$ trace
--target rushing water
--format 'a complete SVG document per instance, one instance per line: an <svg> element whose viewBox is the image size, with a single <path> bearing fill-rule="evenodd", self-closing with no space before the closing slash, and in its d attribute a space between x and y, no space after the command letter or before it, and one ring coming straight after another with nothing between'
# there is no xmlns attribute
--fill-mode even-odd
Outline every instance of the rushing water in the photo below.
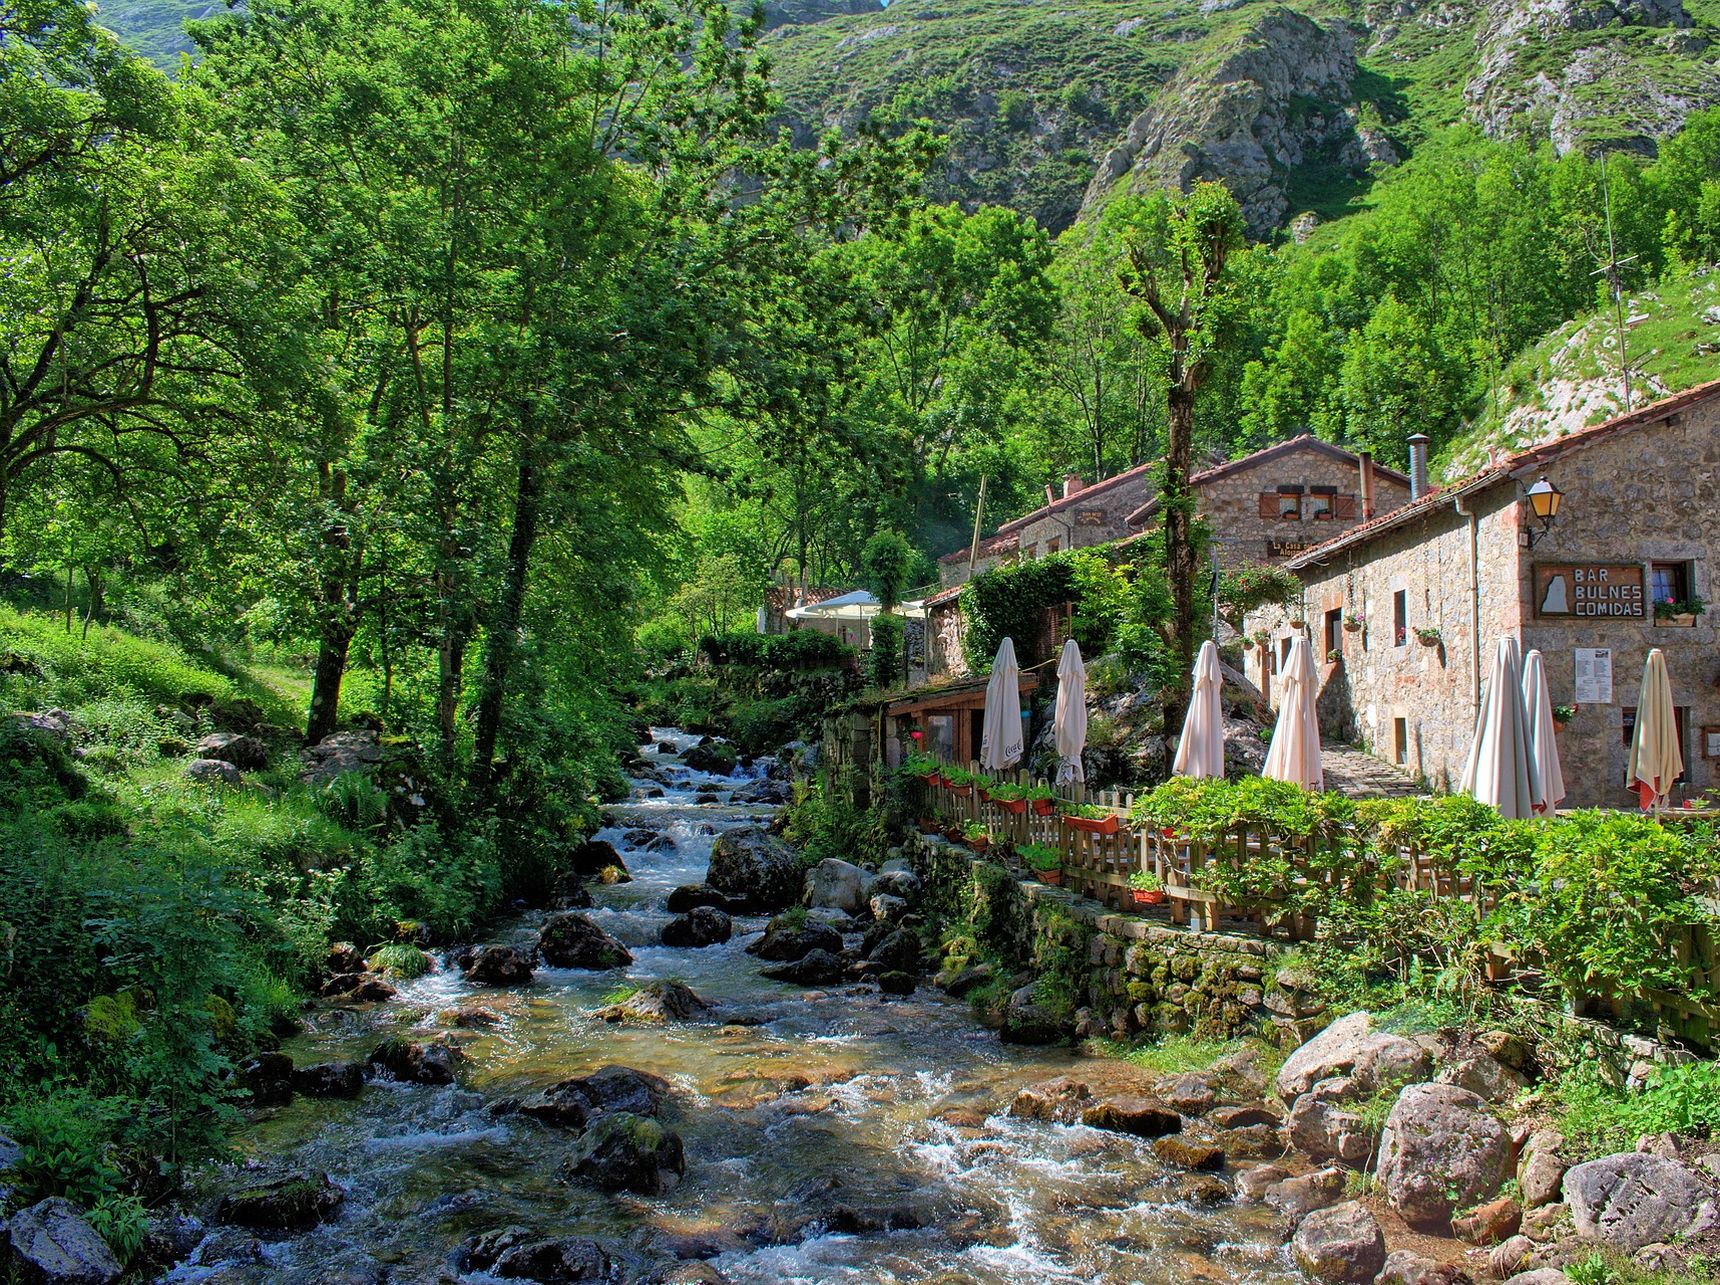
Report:
<svg viewBox="0 0 1720 1285"><path fill-rule="evenodd" d="M739 919L731 943L696 951L659 945L670 889L702 881L716 832L767 814L768 807L695 802L702 791L728 792L743 782L696 773L662 755L670 780L662 795L614 808L617 826L598 835L620 848L635 881L594 890L592 918L631 947L634 964L608 973L540 969L530 987L503 990L472 986L446 964L367 1011L321 1008L286 1050L300 1063L366 1056L384 1035L457 1039L468 1059L458 1088L373 1081L357 1101L300 1100L257 1116L239 1135L238 1148L259 1171L325 1170L348 1190L338 1218L313 1232L273 1241L221 1228L166 1279L176 1282L484 1282L448 1269L448 1254L470 1235L518 1223L546 1235L583 1234L603 1239L635 1274L678 1258L705 1258L732 1282L1109 1282L1278 1284L1297 1281L1266 1213L1227 1202L1213 1209L1190 1202L1190 1179L1159 1164L1147 1144L1120 1134L1008 1118L1007 1107L1020 1084L1074 1073L1101 1092L1139 1077L1129 1066L1004 1045L963 1006L926 987L905 1000L846 985L817 991L766 980L744 948L765 921ZM609 1063L634 1066L666 1077L677 1093L663 1117L684 1136L688 1173L674 1192L660 1199L600 1193L557 1176L573 1135L493 1106ZM670 1026L610 1025L591 1015L618 986L678 977L719 1010L714 1022ZM494 938L530 943L542 916L524 915ZM456 1029L456 1009L494 1014L493 1027ZM674 845L627 845L623 834L645 829ZM854 1233L828 1228L881 1225L910 1229ZM211 1193L242 1177L211 1174ZM659 731L680 750L697 738Z"/></svg>

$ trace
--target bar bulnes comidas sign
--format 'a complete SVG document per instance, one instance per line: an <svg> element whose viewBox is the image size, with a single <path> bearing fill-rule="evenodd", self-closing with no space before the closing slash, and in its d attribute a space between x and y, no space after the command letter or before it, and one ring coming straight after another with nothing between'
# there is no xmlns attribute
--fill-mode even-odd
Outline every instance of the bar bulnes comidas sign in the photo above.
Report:
<svg viewBox="0 0 1720 1285"><path fill-rule="evenodd" d="M1631 564L1537 564L1533 571L1536 615L1543 617L1646 619L1648 613L1643 567Z"/></svg>

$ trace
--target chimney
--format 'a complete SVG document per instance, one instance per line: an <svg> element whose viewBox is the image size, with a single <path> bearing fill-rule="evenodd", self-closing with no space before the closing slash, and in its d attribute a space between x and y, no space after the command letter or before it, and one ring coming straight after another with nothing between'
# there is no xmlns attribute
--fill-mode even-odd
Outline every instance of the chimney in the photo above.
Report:
<svg viewBox="0 0 1720 1285"><path fill-rule="evenodd" d="M1421 498L1429 490L1428 477L1428 447L1431 439L1426 435L1417 433L1408 439L1409 449L1409 469L1412 501Z"/></svg>
<svg viewBox="0 0 1720 1285"><path fill-rule="evenodd" d="M1045 499L1048 506L1056 502L1056 494L1053 485L1048 482L1045 486Z"/></svg>
<svg viewBox="0 0 1720 1285"><path fill-rule="evenodd" d="M1359 476L1360 517L1364 522L1375 516L1375 483L1374 462L1370 451L1363 450L1358 455Z"/></svg>
<svg viewBox="0 0 1720 1285"><path fill-rule="evenodd" d="M1081 480L1078 474L1070 472L1065 474L1063 485L1063 497L1068 499L1083 489Z"/></svg>

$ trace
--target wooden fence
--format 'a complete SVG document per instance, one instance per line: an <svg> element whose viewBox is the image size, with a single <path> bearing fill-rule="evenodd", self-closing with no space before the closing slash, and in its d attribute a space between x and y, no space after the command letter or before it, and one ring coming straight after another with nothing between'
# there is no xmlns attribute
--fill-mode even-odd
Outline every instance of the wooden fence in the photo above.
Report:
<svg viewBox="0 0 1720 1285"><path fill-rule="evenodd" d="M1351 834L1322 838L1290 838L1244 827L1211 842L1194 840L1173 830L1151 830L1130 822L1135 795L1113 791L1089 794L1079 786L1052 789L1056 799L1050 807L1019 806L988 799L982 786L956 787L941 778L936 786L921 780L915 790L921 819L943 818L956 828L974 822L986 829L988 846L1040 844L1060 852L1062 886L1105 905L1205 931L1240 931L1292 941L1312 941L1319 924L1267 895L1237 905L1202 887L1203 873L1220 864L1239 869L1267 858L1287 863L1297 884L1329 879L1347 863L1320 860L1332 848L1358 842ZM1582 1014L1622 1021L1648 1014L1662 1037L1685 1038L1707 1049L1720 1045L1720 1005L1683 994L1644 988L1625 994L1600 989L1574 1006ZM1433 854L1402 845L1378 885L1468 901L1482 917L1496 908L1496 896L1476 879ZM1720 940L1709 925L1688 925L1676 930L1666 944L1670 954L1688 969L1693 984L1720 995ZM1098 807L1116 819L1099 833L1070 824L1054 807L1058 800ZM1490 949L1489 974L1498 980L1534 972L1534 961L1518 958L1503 945ZM1137 870L1155 874L1165 889L1163 906L1137 904L1129 879ZM1049 789L1048 783L1024 772L988 775L995 782ZM966 769L974 776L985 774L977 762Z"/></svg>

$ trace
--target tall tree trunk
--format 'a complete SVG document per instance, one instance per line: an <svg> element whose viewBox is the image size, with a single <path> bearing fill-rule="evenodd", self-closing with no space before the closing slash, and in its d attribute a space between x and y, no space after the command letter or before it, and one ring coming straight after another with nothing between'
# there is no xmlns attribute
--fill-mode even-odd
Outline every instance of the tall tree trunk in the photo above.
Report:
<svg viewBox="0 0 1720 1285"><path fill-rule="evenodd" d="M306 733L306 744L315 745L336 730L340 695L350 645L356 631L356 618L339 605L323 614L320 628L319 651L314 671Z"/></svg>
<svg viewBox="0 0 1720 1285"><path fill-rule="evenodd" d="M518 654L518 639L529 572L530 557L538 526L541 492L541 477L533 448L523 448L519 466L514 518L502 591L488 634L478 709L471 777L472 788L483 798L492 787L493 761L507 689Z"/></svg>
<svg viewBox="0 0 1720 1285"><path fill-rule="evenodd" d="M1167 577L1172 598L1174 647L1179 668L1175 681L1166 689L1164 707L1166 735L1177 735L1186 713L1189 696L1188 688L1196 646L1194 602L1196 571L1192 532L1194 499L1189 488L1192 452L1194 392L1186 379L1174 379L1167 396L1167 444L1162 492L1165 520Z"/></svg>

